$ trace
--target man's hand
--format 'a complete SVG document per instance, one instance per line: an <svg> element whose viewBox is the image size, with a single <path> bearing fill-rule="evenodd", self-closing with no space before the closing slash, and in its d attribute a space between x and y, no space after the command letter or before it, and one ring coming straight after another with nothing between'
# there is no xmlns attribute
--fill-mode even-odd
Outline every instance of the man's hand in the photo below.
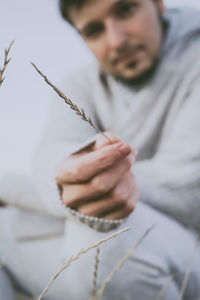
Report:
<svg viewBox="0 0 200 300"><path fill-rule="evenodd" d="M138 198L138 190L134 181L134 177L130 170L133 163L135 161L136 153L127 143L121 141L110 133L106 132L107 134L114 144L109 143L100 133L97 137L95 144L90 148L68 157L62 162L58 168L56 176L56 181L59 187L61 199L64 205L74 209L83 214L91 216L115 220L127 217L135 208Z"/></svg>

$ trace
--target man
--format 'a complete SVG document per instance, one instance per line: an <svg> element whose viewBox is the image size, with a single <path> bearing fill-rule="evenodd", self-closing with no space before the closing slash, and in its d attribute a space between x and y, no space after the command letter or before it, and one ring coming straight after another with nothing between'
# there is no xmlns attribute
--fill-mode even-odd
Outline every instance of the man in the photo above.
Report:
<svg viewBox="0 0 200 300"><path fill-rule="evenodd" d="M188 267L199 228L200 156L199 90L200 70L199 58L200 36L199 13L189 9L165 11L162 0L61 0L60 5L62 14L79 32L97 59L97 63L71 76L65 81L63 90L77 105L81 106L106 135L109 141L102 134L95 136L91 141L87 138L94 135L93 129L74 116L64 103L54 99L47 131L35 159L34 179L37 190L29 189L29 203L25 198L20 198L20 205L46 212L52 215L66 217L64 233L61 233L62 221L32 213L27 219L25 212L20 212L17 220L25 220L27 229L22 238L38 235L38 240L14 244L16 250L15 255L8 263L8 267L23 287L33 293L39 292L64 259L92 242L106 235L100 231L107 231L123 225L132 225L132 231L114 240L102 250L100 261L99 282L101 283L121 258L136 242L150 225L157 224L155 228L139 248L135 256L129 259L124 267L112 280L105 291L103 299L157 299L162 289L172 277L164 299L178 299L185 273ZM86 256L65 273L55 285L55 290L49 291L49 299L88 299L90 291L90 282L85 275L86 271L92 276L92 256ZM184 299L197 299L200 295L200 247L198 246L191 271L190 278L184 294ZM12 239L7 238L8 233L4 236L5 246L0 249L13 247ZM58 233L60 228L61 237L45 240L44 235ZM29 228L28 222L40 225ZM34 183L25 182L27 187ZM58 186L60 195L58 193L54 177ZM16 262L17 257L24 264ZM85 147L81 147L80 143L85 143ZM40 199L37 204L33 201Z"/></svg>

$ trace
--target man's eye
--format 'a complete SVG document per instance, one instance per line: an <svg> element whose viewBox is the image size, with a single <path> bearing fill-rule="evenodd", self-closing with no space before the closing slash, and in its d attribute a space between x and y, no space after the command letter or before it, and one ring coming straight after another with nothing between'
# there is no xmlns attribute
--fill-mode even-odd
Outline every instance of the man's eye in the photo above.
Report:
<svg viewBox="0 0 200 300"><path fill-rule="evenodd" d="M118 10L117 14L119 18L120 17L126 17L131 16L135 13L137 8L137 4L135 3L123 3Z"/></svg>
<svg viewBox="0 0 200 300"><path fill-rule="evenodd" d="M91 28L89 28L86 30L85 30L84 34L85 38L91 39L99 37L99 36L103 31L103 26L99 25L100 26L95 26Z"/></svg>

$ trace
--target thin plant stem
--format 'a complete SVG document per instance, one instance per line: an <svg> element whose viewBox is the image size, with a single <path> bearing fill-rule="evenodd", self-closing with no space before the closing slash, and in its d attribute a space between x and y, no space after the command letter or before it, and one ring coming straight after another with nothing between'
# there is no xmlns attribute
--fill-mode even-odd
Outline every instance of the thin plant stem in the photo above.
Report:
<svg viewBox="0 0 200 300"><path fill-rule="evenodd" d="M3 66L4 67L0 68L0 86L1 86L5 78L6 77L3 77L5 71L11 59L12 58L8 58L9 53L12 46L14 42L14 39L10 44L6 50L5 48L4 59Z"/></svg>
<svg viewBox="0 0 200 300"><path fill-rule="evenodd" d="M116 273L121 269L124 264L134 253L138 247L143 241L146 237L152 230L155 226L155 224L148 229L147 230L139 240L128 252L119 262L116 266L107 277L97 292L97 296L99 300L103 294L104 291L109 282L110 282Z"/></svg>
<svg viewBox="0 0 200 300"><path fill-rule="evenodd" d="M4 268L6 260L5 257L3 257L0 262L0 269Z"/></svg>
<svg viewBox="0 0 200 300"><path fill-rule="evenodd" d="M193 249L189 264L185 274L183 282L181 288L178 300L182 300L184 295L185 291L186 288L191 274L193 263L196 253L197 250L199 245L200 239L200 234L199 234L198 238L194 246L194 249Z"/></svg>
<svg viewBox="0 0 200 300"><path fill-rule="evenodd" d="M158 296L157 300L163 300L164 297L168 288L170 283L171 283L174 278L174 275L170 275L172 276L169 276L166 283L162 288Z"/></svg>
<svg viewBox="0 0 200 300"><path fill-rule="evenodd" d="M93 282L92 291L91 300L95 300L96 298L96 293L97 281L98 273L99 261L100 247L97 247L96 251L95 260L94 270L93 277Z"/></svg>
<svg viewBox="0 0 200 300"><path fill-rule="evenodd" d="M77 260L81 257L80 256L88 252L92 249L99 247L101 244L105 243L110 240L131 229L131 227L128 227L115 233L89 246L88 248L80 250L77 255L71 257L66 264L61 267L57 273L53 276L49 282L46 287L37 299L38 300L40 300L45 296L49 289L57 278L64 270L70 266L72 262Z"/></svg>
<svg viewBox="0 0 200 300"><path fill-rule="evenodd" d="M0 261L0 268L1 270L4 266L6 264L2 261Z"/></svg>
<svg viewBox="0 0 200 300"><path fill-rule="evenodd" d="M66 104L70 106L70 108L76 112L76 114L80 116L82 120L90 124L97 132L101 134L111 143L113 143L111 139L102 131L94 124L90 117L87 117L85 111L84 112L83 108L80 108L68 98L68 97L64 95L64 93L59 90L56 86L52 84L49 80L36 66L32 61L31 63L32 65L36 70L44 79L47 84L52 87L57 94L64 100Z"/></svg>

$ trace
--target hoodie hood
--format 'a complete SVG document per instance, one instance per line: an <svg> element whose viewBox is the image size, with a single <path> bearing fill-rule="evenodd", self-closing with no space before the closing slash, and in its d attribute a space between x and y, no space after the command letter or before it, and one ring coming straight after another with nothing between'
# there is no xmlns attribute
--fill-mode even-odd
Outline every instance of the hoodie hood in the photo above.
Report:
<svg viewBox="0 0 200 300"><path fill-rule="evenodd" d="M195 38L200 38L200 10L193 8L185 6L186 7L179 8L167 9L166 13L164 15L164 19L167 23L168 25L168 29L164 45L164 52L167 51L180 41L181 42L188 41L188 39Z"/></svg>

